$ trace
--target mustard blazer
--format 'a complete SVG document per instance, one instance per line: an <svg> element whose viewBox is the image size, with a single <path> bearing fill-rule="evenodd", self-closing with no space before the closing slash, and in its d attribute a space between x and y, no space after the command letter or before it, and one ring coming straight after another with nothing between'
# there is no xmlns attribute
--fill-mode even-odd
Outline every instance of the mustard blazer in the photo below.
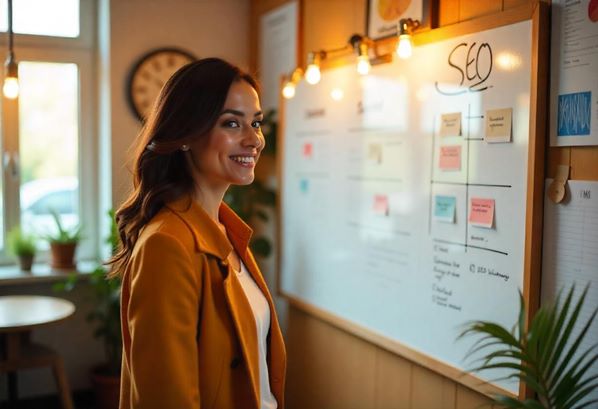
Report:
<svg viewBox="0 0 598 409"><path fill-rule="evenodd" d="M121 310L123 341L123 355L120 404L120 409L200 409L259 409L260 398L257 329L252 311L240 282L227 262L227 257L234 247L269 303L271 316L267 358L271 389L281 409L284 405L284 387L286 363L285 347L270 293L248 246L252 231L225 203L219 208L219 219L227 227L228 239L202 208L192 200L185 198L166 205L141 232L123 276L121 299Z"/></svg>

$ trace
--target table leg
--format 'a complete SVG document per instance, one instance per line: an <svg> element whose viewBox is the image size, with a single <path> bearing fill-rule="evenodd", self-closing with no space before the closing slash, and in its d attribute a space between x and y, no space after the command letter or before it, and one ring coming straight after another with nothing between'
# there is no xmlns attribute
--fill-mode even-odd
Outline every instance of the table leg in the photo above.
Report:
<svg viewBox="0 0 598 409"><path fill-rule="evenodd" d="M8 393L9 403L8 408L16 408L18 399L18 387L17 382L18 384L17 371L8 372Z"/></svg>

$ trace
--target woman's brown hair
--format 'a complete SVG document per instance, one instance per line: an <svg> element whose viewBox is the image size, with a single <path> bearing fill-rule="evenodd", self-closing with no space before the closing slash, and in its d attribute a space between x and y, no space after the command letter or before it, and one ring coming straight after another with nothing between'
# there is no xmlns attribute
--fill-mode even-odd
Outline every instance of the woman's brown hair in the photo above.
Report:
<svg viewBox="0 0 598 409"><path fill-rule="evenodd" d="M120 240L120 247L109 262L113 266L109 276L121 276L129 260L141 230L163 207L168 202L192 193L194 189L194 181L180 147L205 136L214 126L222 111L231 84L237 81L245 81L258 91L258 85L254 78L237 67L223 60L215 58L199 59L179 69L165 84L138 138L133 171L134 190L116 213L116 218Z"/></svg>

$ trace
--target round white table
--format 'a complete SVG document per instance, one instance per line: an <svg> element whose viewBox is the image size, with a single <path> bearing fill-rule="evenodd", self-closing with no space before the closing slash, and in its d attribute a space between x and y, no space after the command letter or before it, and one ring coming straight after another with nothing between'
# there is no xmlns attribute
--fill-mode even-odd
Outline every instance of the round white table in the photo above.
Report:
<svg viewBox="0 0 598 409"><path fill-rule="evenodd" d="M63 321L73 315L75 311L75 305L69 301L55 297L22 295L24 296L0 296L0 372L8 372L10 402L14 404L17 398L17 389L16 374L18 370L43 366L52 366L63 408L72 409L73 404L62 358L53 350L47 347L31 343L30 338L31 331L35 328Z"/></svg>

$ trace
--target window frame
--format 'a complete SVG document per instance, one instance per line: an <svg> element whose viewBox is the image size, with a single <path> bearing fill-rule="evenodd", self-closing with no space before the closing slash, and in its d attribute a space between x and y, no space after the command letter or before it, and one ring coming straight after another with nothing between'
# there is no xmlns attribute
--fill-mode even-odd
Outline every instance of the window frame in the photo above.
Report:
<svg viewBox="0 0 598 409"><path fill-rule="evenodd" d="M79 219L83 226L83 240L78 244L77 259L97 259L99 246L98 233L98 175L97 166L98 138L96 128L97 96L97 71L95 67L96 51L95 42L96 25L94 20L95 0L80 0L80 36L76 38L14 34L14 51L17 61L60 63L72 63L78 65L78 109L78 164L77 175L79 182L79 195L78 199ZM20 176L15 180L7 169L7 154L18 159L19 147L19 133L18 100L11 101L2 96L0 111L0 122L2 126L0 134L0 150L2 154L3 186L2 190L4 231L0 232L4 238L4 248L0 249L0 265L14 264L15 260L9 256L6 247L6 233L20 222L19 194L20 188ZM0 47L5 51L0 54L3 62L6 57L7 43L7 33L0 32ZM46 262L49 258L49 251L37 251L36 262ZM4 80L4 72L0 69L0 85Z"/></svg>

